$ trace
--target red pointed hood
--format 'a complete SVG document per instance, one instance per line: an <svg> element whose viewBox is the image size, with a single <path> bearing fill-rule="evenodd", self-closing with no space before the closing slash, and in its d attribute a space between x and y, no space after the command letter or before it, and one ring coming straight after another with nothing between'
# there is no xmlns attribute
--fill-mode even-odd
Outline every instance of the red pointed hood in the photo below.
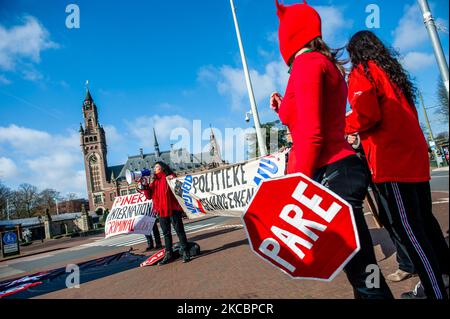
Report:
<svg viewBox="0 0 450 319"><path fill-rule="evenodd" d="M286 6L276 0L277 12L280 22L278 31L280 51L287 65L292 56L312 40L318 37L322 36L321 27L321 20L320 16L316 10L307 4L305 0L303 2L303 4L298 4Z"/></svg>

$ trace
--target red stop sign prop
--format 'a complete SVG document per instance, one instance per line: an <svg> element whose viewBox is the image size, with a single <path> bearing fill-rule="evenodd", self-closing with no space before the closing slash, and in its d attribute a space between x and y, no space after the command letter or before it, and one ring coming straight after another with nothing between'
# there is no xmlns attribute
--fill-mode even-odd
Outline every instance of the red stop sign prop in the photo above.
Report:
<svg viewBox="0 0 450 319"><path fill-rule="evenodd" d="M339 273L346 264L360 250L359 239L351 206L338 196L320 184L299 173L265 181L258 188L243 217L245 227L252 249L256 254L296 279L312 279L330 281Z"/></svg>

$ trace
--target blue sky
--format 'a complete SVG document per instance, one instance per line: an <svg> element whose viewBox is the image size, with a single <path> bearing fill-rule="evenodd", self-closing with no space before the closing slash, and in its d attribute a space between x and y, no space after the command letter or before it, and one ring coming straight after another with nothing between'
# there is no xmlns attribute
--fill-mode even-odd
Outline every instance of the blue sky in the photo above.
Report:
<svg viewBox="0 0 450 319"><path fill-rule="evenodd" d="M101 125L105 125L109 147L108 160L110 165L123 164L128 155L138 154L140 146L147 152L153 152L152 126L156 127L162 150L171 147L170 132L172 127L184 127L191 131L193 120L202 120L202 129L208 129L209 123L223 133L225 128L245 128L252 124L244 122L244 114L249 108L229 0L167 1L92 1L84 0L62 1L0 0L0 179L12 188L25 181L41 187L52 187L64 193L71 192L85 195L85 179L78 132L79 124L82 120L81 107L85 92L84 81L89 80L91 93L98 107ZM428 106L436 105L435 92L439 75L432 49L415 0L403 1L309 0L322 15L325 40L333 47L343 46L352 33L366 28L366 6L373 3L380 7L381 27L374 30L384 41L395 46L404 58L403 63L415 78ZM279 53L276 34L278 23L273 0L235 0L240 25L262 122L277 119L268 108L268 97L274 89L283 93L288 76ZM80 7L80 29L67 29L65 8L71 2ZM448 27L448 0L433 0L432 10L439 23ZM433 130L437 133L448 129L430 109ZM440 32L444 50L448 52L448 34ZM227 139L221 147L225 152L234 146ZM227 158L232 161L242 158Z"/></svg>

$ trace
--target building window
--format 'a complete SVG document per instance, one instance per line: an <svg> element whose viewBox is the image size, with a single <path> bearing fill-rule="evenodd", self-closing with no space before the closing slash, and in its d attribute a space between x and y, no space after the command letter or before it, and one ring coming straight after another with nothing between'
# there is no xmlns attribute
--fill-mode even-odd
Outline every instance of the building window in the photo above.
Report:
<svg viewBox="0 0 450 319"><path fill-rule="evenodd" d="M126 196L127 194L127 190L121 190L120 192L121 196Z"/></svg>
<svg viewBox="0 0 450 319"><path fill-rule="evenodd" d="M110 193L110 201L113 201L115 196L115 193Z"/></svg>
<svg viewBox="0 0 450 319"><path fill-rule="evenodd" d="M132 188L134 189L130 189L129 192L129 194L135 194L136 193L136 189Z"/></svg>
<svg viewBox="0 0 450 319"><path fill-rule="evenodd" d="M101 181L100 166L96 155L95 154L90 157L89 162L91 177L92 188L95 192L101 190Z"/></svg>
<svg viewBox="0 0 450 319"><path fill-rule="evenodd" d="M94 203L97 204L103 204L103 200L102 195L94 195Z"/></svg>

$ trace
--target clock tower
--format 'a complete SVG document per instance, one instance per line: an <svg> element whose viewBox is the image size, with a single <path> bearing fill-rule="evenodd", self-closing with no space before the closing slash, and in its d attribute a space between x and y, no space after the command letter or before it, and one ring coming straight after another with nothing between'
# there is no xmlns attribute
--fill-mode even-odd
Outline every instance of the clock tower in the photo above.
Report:
<svg viewBox="0 0 450 319"><path fill-rule="evenodd" d="M82 110L84 121L84 126L80 122L80 138L81 146L84 157L85 170L90 207L97 207L103 205L105 202L105 195L103 191L108 182L107 179L107 146L104 128L99 124L98 117L97 107L92 98L88 86L86 89L86 95L82 106Z"/></svg>

